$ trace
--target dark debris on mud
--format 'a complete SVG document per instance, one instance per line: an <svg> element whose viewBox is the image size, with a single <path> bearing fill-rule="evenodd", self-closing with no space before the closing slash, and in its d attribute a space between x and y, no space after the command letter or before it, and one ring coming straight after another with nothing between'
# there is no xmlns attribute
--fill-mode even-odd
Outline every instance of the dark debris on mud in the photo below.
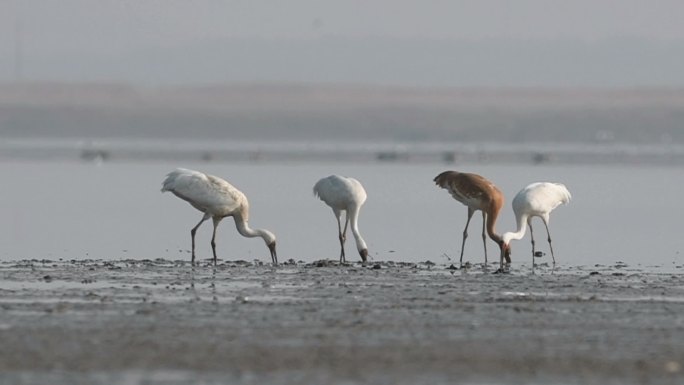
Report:
<svg viewBox="0 0 684 385"><path fill-rule="evenodd" d="M214 267L221 269L232 268L249 268L266 267L273 268L272 264L256 259L251 261L243 260L218 260L215 265L213 259L203 259L196 261L194 265L188 260L184 259L173 260L161 258L151 259L54 259L33 259L0 261L0 269L44 269L66 267L88 269L103 269L116 270L142 268L172 268L195 267L199 268ZM418 262L392 261L375 261L369 262L353 261L341 262L335 259L322 259L309 262L290 258L275 268L342 268L346 267L365 268L377 270L389 269L446 270L451 272L460 271L476 274L480 272L485 273L499 271L498 262L488 263L490 264L465 262L460 266L453 263L439 264L429 260ZM632 266L620 261L609 265L576 266L556 265L545 263L536 263L534 271L527 265L521 265L507 266L505 272L516 274L568 274L590 276L611 276L618 277L644 273L668 273L679 274L684 273L684 264L670 267L664 266Z"/></svg>

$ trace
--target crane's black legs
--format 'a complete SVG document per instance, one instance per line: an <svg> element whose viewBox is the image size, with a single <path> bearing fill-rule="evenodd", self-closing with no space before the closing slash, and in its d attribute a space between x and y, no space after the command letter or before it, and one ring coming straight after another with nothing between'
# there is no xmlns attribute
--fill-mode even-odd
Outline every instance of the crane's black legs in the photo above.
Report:
<svg viewBox="0 0 684 385"><path fill-rule="evenodd" d="M197 230L203 222L207 220L210 216L208 214L204 214L203 217L197 225L191 229L191 237L192 251L191 249L192 257L191 262L194 266L195 258L195 235Z"/></svg>
<svg viewBox="0 0 684 385"><path fill-rule="evenodd" d="M475 211L469 208L468 209L468 216L466 224L463 233L462 244L460 256L460 263L461 267L463 266L463 262L464 248L466 240L468 236L467 230L469 225L469 223Z"/></svg>
<svg viewBox="0 0 684 385"><path fill-rule="evenodd" d="M545 226L547 231L548 241L550 249L552 256L553 263L555 266L555 258L553 249L552 244L552 242L548 226L546 220L543 220Z"/></svg>
<svg viewBox="0 0 684 385"><path fill-rule="evenodd" d="M485 266L487 265L488 259L487 255L486 236L485 232L486 228L486 216L487 216L486 212L482 209L482 216L483 220L482 229L482 237L484 248L485 262Z"/></svg>
<svg viewBox="0 0 684 385"><path fill-rule="evenodd" d="M346 261L344 248L344 244L346 240L346 236L347 222L345 218L345 225L344 230L342 229L340 220L341 218L341 212L339 211L334 211L335 216L336 216L338 227L338 235L340 243L341 250L340 255L340 263L342 263Z"/></svg>
<svg viewBox="0 0 684 385"><path fill-rule="evenodd" d="M215 244L216 231L219 223L221 219L217 219L215 216L213 219L213 232L211 241L211 245L213 254L213 262L215 266L217 264L216 243Z"/></svg>
<svg viewBox="0 0 684 385"><path fill-rule="evenodd" d="M527 220L528 226L530 230L531 243L532 247L532 268L534 271L535 261L535 243L533 230L531 220L529 217Z"/></svg>

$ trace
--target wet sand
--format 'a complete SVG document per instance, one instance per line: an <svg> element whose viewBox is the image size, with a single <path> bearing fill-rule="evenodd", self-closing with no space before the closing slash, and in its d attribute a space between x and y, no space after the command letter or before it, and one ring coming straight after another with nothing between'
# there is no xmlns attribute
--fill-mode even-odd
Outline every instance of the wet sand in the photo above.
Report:
<svg viewBox="0 0 684 385"><path fill-rule="evenodd" d="M277 268L250 262L221 262L215 268L206 260L193 268L187 261L151 260L103 260L0 262L0 384L217 384L221 383L264 384L363 383L388 384L486 383L497 384L684 384L684 270L679 266L667 274L619 264L609 266L541 267L533 275L528 269L513 267L511 274L494 274L479 267L451 270L445 265L385 262L368 265L353 264L342 266L326 261L310 264L292 262Z"/></svg>

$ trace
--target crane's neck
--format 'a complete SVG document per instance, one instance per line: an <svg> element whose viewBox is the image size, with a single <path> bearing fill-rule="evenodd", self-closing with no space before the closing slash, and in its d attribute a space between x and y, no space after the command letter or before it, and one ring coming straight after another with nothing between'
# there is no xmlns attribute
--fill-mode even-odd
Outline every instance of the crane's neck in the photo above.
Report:
<svg viewBox="0 0 684 385"><path fill-rule="evenodd" d="M500 244L502 237L497 233L495 228L498 217L499 212L501 207L495 207L495 206L487 211L487 216L486 229L489 236L494 241L498 244Z"/></svg>
<svg viewBox="0 0 684 385"><path fill-rule="evenodd" d="M508 244L512 240L519 240L523 238L526 232L528 215L523 214L521 215L516 215L517 223L517 232L508 232L503 235L504 244Z"/></svg>
<svg viewBox="0 0 684 385"><path fill-rule="evenodd" d="M261 237L269 245L275 238L272 233L266 230L260 229L253 229L249 227L248 221L244 219L242 215L234 215L235 224L238 231L242 236L251 238L256 237Z"/></svg>
<svg viewBox="0 0 684 385"><path fill-rule="evenodd" d="M367 246L365 241L361 235L358 227L358 223L359 207L352 207L347 210L347 215L350 222L350 226L354 237L356 242L357 249L363 261L366 262L368 253Z"/></svg>

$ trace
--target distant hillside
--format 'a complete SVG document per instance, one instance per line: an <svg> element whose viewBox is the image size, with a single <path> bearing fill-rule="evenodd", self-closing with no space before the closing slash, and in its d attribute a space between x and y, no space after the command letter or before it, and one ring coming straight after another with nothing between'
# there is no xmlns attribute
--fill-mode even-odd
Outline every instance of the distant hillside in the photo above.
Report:
<svg viewBox="0 0 684 385"><path fill-rule="evenodd" d="M77 44L71 49L59 49L60 43L43 50L33 50L29 38L22 52L22 71L11 65L14 55L9 44L4 45L6 60L0 66L0 83L20 79L29 81L52 80L75 82L101 81L156 86L248 82L271 83L362 84L433 87L537 87L585 87L684 86L684 39L653 39L622 37L588 40L550 37L546 39L491 38L458 40L426 38L356 37L324 36L316 38L203 38L197 41L174 41L167 44L130 44L127 49L102 46L82 47Z"/></svg>
<svg viewBox="0 0 684 385"><path fill-rule="evenodd" d="M0 138L167 138L214 140L292 140L311 141L335 139L416 142L544 142L553 141L575 143L684 143L684 89L646 89L426 88L314 85L232 85L205 87L138 88L122 85L92 84L0 84Z"/></svg>

